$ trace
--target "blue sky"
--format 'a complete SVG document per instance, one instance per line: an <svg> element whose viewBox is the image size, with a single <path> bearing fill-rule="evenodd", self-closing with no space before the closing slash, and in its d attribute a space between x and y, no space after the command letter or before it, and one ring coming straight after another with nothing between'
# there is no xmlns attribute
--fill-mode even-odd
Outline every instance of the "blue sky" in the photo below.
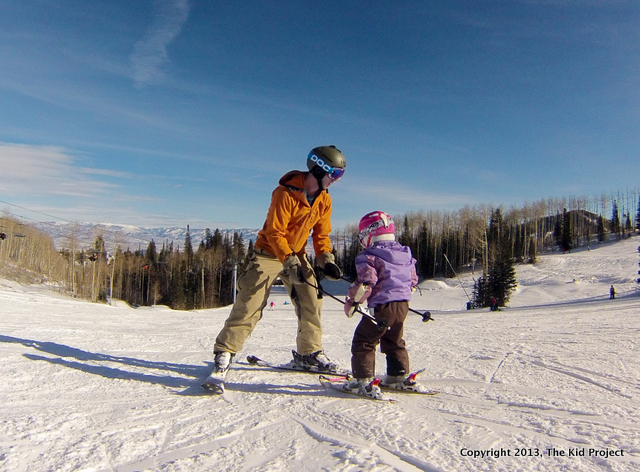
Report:
<svg viewBox="0 0 640 472"><path fill-rule="evenodd" d="M385 1L278 1L112 0L105 2L70 0L0 1L0 209L35 220L53 220L48 215L71 221L202 228L261 228L273 189L285 171L306 168L306 155L316 145L335 144L347 157L347 173L332 189L335 228L356 222L367 212L378 209L396 215L423 210L451 210L483 204L508 207L557 196L585 196L640 187L640 4L637 0Z"/></svg>

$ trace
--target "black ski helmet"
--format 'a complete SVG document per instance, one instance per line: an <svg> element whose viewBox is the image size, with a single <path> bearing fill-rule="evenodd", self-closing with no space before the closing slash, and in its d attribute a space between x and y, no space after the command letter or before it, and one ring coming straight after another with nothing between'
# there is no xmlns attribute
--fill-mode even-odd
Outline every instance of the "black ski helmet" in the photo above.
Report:
<svg viewBox="0 0 640 472"><path fill-rule="evenodd" d="M335 172L339 174L338 178L343 174L346 167L346 159L339 149L332 145L322 146L313 148L309 154L307 160L307 166L312 175L320 182L328 173Z"/></svg>

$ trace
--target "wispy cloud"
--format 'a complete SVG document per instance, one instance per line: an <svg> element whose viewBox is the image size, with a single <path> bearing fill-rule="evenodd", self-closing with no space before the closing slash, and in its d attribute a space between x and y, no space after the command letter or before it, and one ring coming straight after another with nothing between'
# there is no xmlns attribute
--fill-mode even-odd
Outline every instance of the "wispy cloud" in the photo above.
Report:
<svg viewBox="0 0 640 472"><path fill-rule="evenodd" d="M155 83L164 75L162 68L168 61L167 47L179 34L188 17L189 9L188 0L179 0L165 1L155 0L156 9L154 22L146 32L144 38L135 45L134 50L130 57L130 62L133 67L136 86L141 87Z"/></svg>
<svg viewBox="0 0 640 472"><path fill-rule="evenodd" d="M78 166L68 150L60 147L50 146L33 146L0 142L0 187L5 194L65 196L85 197L108 193L119 187L114 184L89 178L88 174L114 176L112 172ZM122 173L118 173L116 177L126 177Z"/></svg>
<svg viewBox="0 0 640 472"><path fill-rule="evenodd" d="M369 180L365 182L353 182L341 192L356 195L360 200L368 202L372 205L390 209L385 211L393 212L397 209L405 209L401 211L425 210L429 209L438 210L451 210L459 208L467 204L472 200L469 195L438 193L430 193L418 188L412 187L406 182L380 181Z"/></svg>

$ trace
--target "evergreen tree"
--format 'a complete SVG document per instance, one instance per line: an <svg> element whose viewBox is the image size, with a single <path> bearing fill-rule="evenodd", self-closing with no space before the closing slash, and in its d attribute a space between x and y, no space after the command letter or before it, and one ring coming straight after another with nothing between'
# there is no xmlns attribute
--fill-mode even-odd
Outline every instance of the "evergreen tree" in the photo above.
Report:
<svg viewBox="0 0 640 472"><path fill-rule="evenodd" d="M157 301L159 293L158 294L157 275L157 251L155 241L152 239L148 246L144 256L144 262L142 274L143 290L143 304L149 306L153 305Z"/></svg>
<svg viewBox="0 0 640 472"><path fill-rule="evenodd" d="M241 266L244 261L245 257L245 250L242 238L242 233L234 232L233 237L232 252L233 254L234 264L237 264Z"/></svg>
<svg viewBox="0 0 640 472"><path fill-rule="evenodd" d="M496 298L498 306L505 307L510 298L510 294L517 286L515 269L513 265L513 258L501 259L496 260L489 270L488 283L489 293Z"/></svg>
<svg viewBox="0 0 640 472"><path fill-rule="evenodd" d="M145 261L148 263L152 264L156 264L158 256L155 241L152 239L149 244L147 249L145 253Z"/></svg>
<svg viewBox="0 0 640 472"><path fill-rule="evenodd" d="M209 250L213 247L212 246L213 237L209 228L205 228L205 236L200 246L205 250Z"/></svg>
<svg viewBox="0 0 640 472"><path fill-rule="evenodd" d="M411 247L412 239L409 222L408 216L405 216L404 221L403 228L399 239L399 243L405 246Z"/></svg>
<svg viewBox="0 0 640 472"><path fill-rule="evenodd" d="M619 238L621 231L621 225L619 212L617 204L617 203L614 199L613 204L612 214L611 227L611 233L616 234Z"/></svg>
<svg viewBox="0 0 640 472"><path fill-rule="evenodd" d="M354 229L350 234L350 243L345 243L343 266L342 265L345 277L351 280L355 280L357 276L355 262L357 255L361 252L362 248L361 242L359 240L357 230ZM345 233L345 238L348 237Z"/></svg>
<svg viewBox="0 0 640 472"><path fill-rule="evenodd" d="M525 254L524 247L525 247L524 240L524 225L519 225L521 226L516 228L515 236L514 249L514 258L517 263L520 263L524 261L524 252Z"/></svg>
<svg viewBox="0 0 640 472"><path fill-rule="evenodd" d="M223 243L223 239L222 235L219 230L220 229L216 229L213 236L212 241L212 245L211 247L215 250L219 249L222 245Z"/></svg>
<svg viewBox="0 0 640 472"><path fill-rule="evenodd" d="M106 260L106 255L105 242L102 236L100 234L99 237L98 235L94 244L94 250L93 254L95 255L96 259Z"/></svg>
<svg viewBox="0 0 640 472"><path fill-rule="evenodd" d="M489 306L491 297L489 294L488 279L484 276L480 276L477 281L474 281L474 286L472 294L473 303L475 307L485 307Z"/></svg>
<svg viewBox="0 0 640 472"><path fill-rule="evenodd" d="M171 308L182 310L187 309L186 302L185 287L186 275L185 264L183 257L178 248L172 253L171 260L170 294L169 297Z"/></svg>
<svg viewBox="0 0 640 472"><path fill-rule="evenodd" d="M498 306L505 306L509 299L512 291L517 285L515 273L512 244L508 229L503 219L501 210L497 209L492 215L488 233L489 255L489 263L488 272L476 284L474 291L477 297L474 301L481 306L488 306L492 297L496 298Z"/></svg>
<svg viewBox="0 0 640 472"><path fill-rule="evenodd" d="M254 248L254 244L252 240L249 240L245 258L243 263L242 265L243 269L247 267L250 261L251 256L253 253Z"/></svg>
<svg viewBox="0 0 640 472"><path fill-rule="evenodd" d="M197 277L198 271L195 265L194 255L189 225L187 225L184 248L184 257L180 265L181 269L180 274L183 281L184 303L184 308L188 310L196 309L197 303L197 298L198 288Z"/></svg>
<svg viewBox="0 0 640 472"><path fill-rule="evenodd" d="M597 238L599 242L604 242L606 238L606 231L605 227L604 218L600 214L597 221Z"/></svg>
<svg viewBox="0 0 640 472"><path fill-rule="evenodd" d="M570 214L565 208L563 211L562 225L561 236L561 247L564 252L570 252L572 248L572 227Z"/></svg>
<svg viewBox="0 0 640 472"><path fill-rule="evenodd" d="M532 235L529 240L529 244L528 253L529 258L528 262L532 264L536 264L537 260L537 255L536 238Z"/></svg>
<svg viewBox="0 0 640 472"><path fill-rule="evenodd" d="M413 256L417 259L416 267L418 275L426 278L429 272L428 270L429 264L428 265L430 248L430 239L427 227L426 222L423 222L418 235L418 252Z"/></svg>
<svg viewBox="0 0 640 472"><path fill-rule="evenodd" d="M91 300L95 302L99 300L103 301L106 300L107 293L106 286L106 255L105 242L102 236L97 236L92 254L89 256L89 260L93 262L92 266L91 285Z"/></svg>
<svg viewBox="0 0 640 472"><path fill-rule="evenodd" d="M554 240L556 245L562 248L562 219L560 215L561 214L557 214L555 220L554 233Z"/></svg>
<svg viewBox="0 0 640 472"><path fill-rule="evenodd" d="M638 205L636 217L635 222L636 220L636 224L635 226L636 230L640 231L640 196L638 200Z"/></svg>
<svg viewBox="0 0 640 472"><path fill-rule="evenodd" d="M187 226L186 232L185 236L184 251L186 257L187 267L191 268L193 261L194 251L193 253L192 239L190 233L190 228L188 224Z"/></svg>

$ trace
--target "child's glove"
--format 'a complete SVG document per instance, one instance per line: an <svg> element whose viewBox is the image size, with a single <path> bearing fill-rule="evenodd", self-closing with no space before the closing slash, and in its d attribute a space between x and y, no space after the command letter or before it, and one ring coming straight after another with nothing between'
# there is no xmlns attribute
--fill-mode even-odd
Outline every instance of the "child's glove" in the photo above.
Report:
<svg viewBox="0 0 640 472"><path fill-rule="evenodd" d="M349 318L353 317L354 313L358 310L358 305L353 299L349 298L347 298L345 303L344 306L344 311L347 317Z"/></svg>
<svg viewBox="0 0 640 472"><path fill-rule="evenodd" d="M371 293L373 289L369 286L356 282L349 288L348 292L348 296L345 303L344 310L347 317L351 318L358 309L360 304L364 303Z"/></svg>
<svg viewBox="0 0 640 472"><path fill-rule="evenodd" d="M348 297L354 300L358 304L362 304L371 295L372 289L370 286L356 282L349 287L348 293Z"/></svg>

